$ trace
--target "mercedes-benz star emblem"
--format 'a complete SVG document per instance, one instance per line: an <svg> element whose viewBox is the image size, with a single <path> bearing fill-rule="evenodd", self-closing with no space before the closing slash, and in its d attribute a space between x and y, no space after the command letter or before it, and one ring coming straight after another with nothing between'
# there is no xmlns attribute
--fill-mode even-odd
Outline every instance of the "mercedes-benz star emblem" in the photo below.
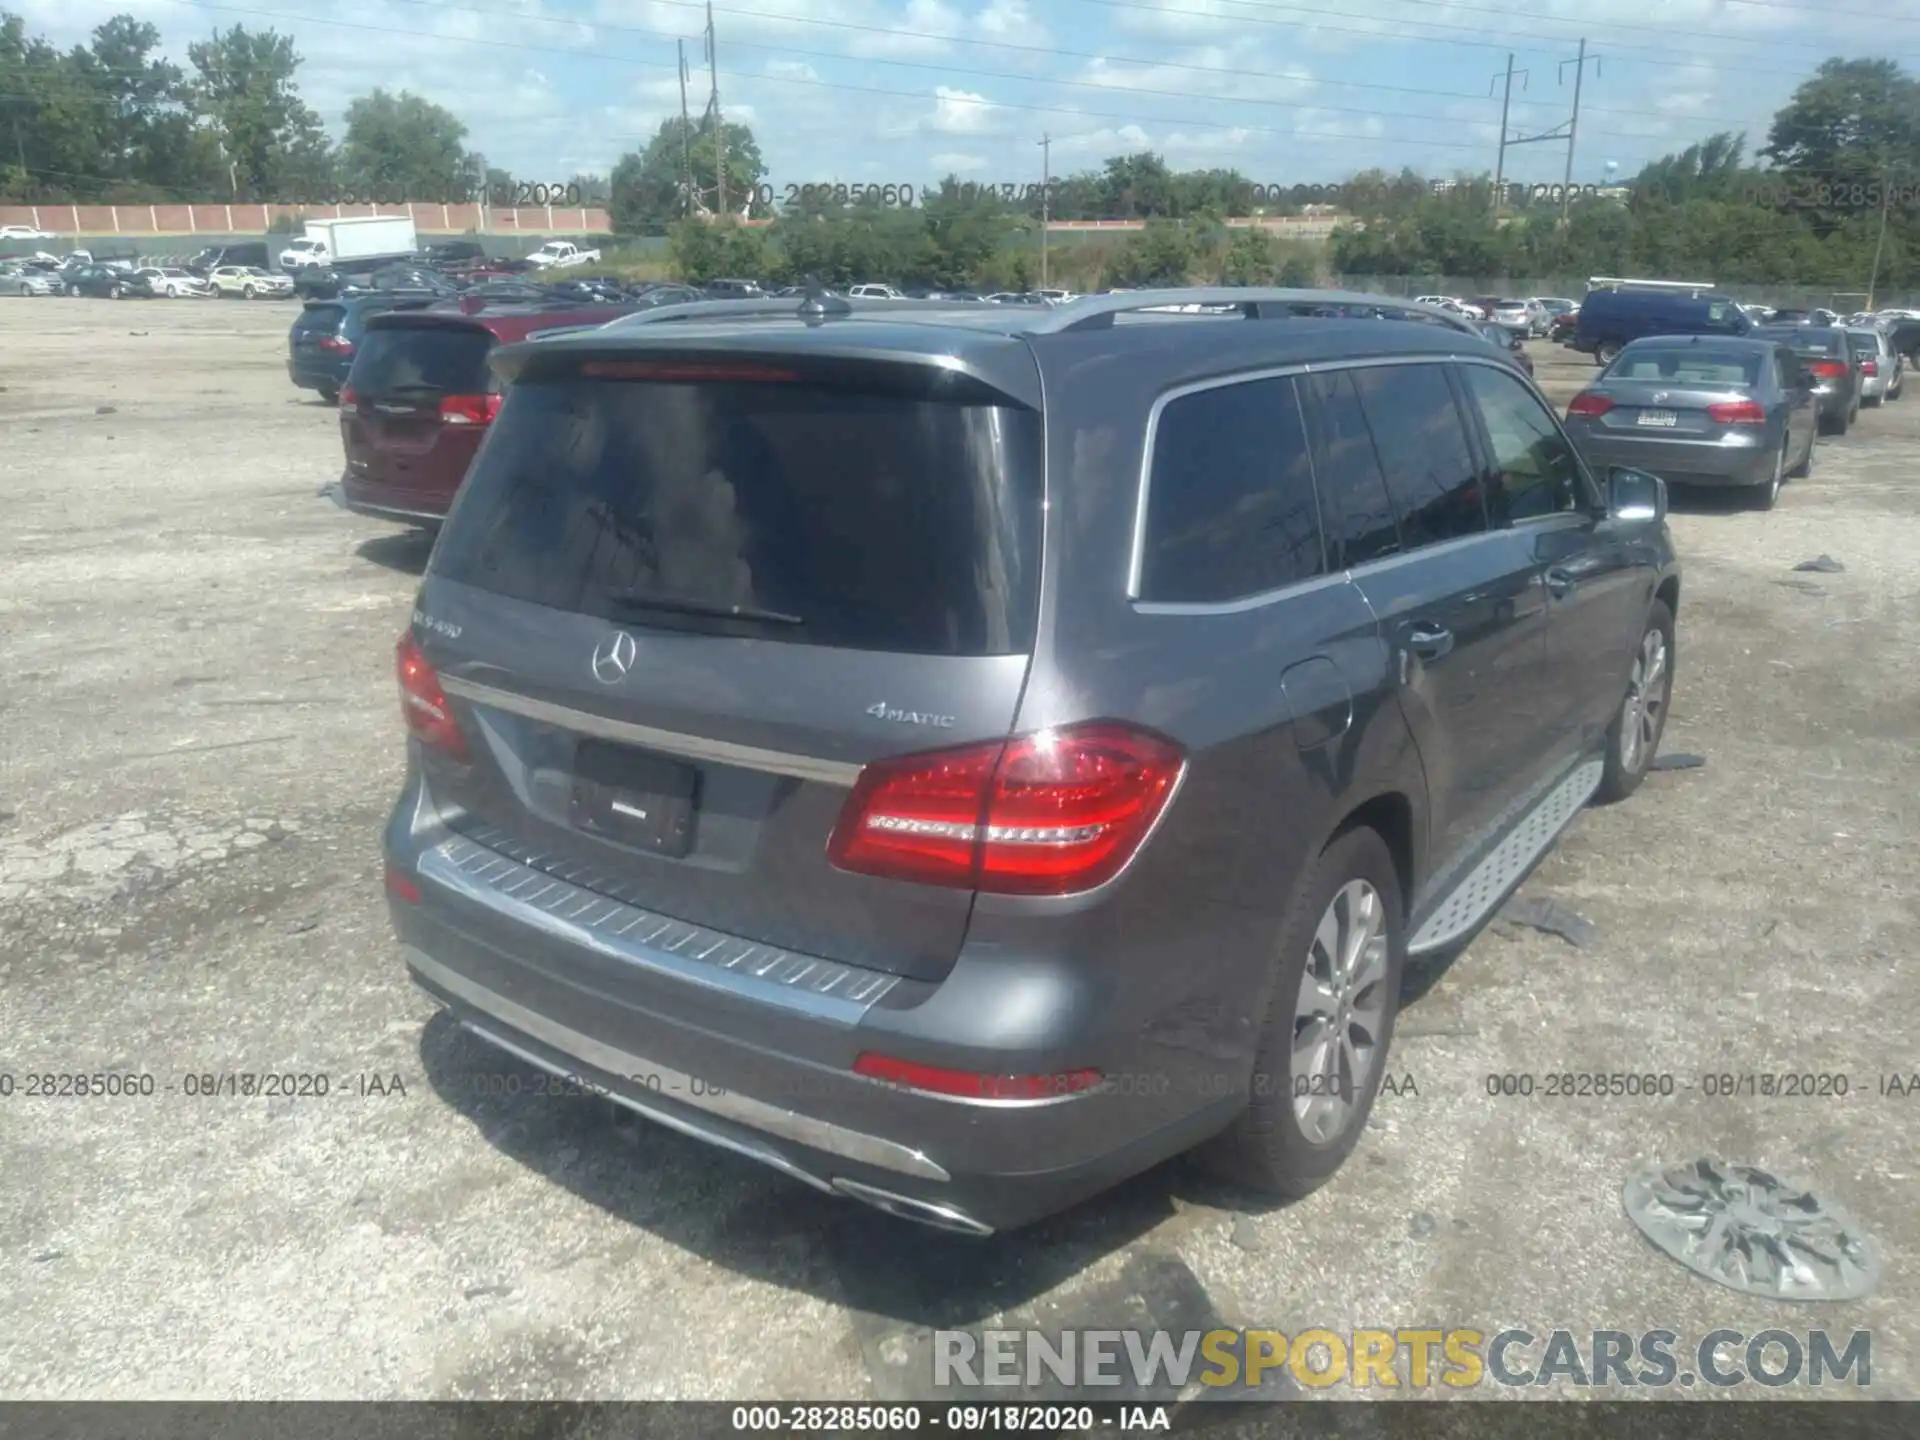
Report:
<svg viewBox="0 0 1920 1440"><path fill-rule="evenodd" d="M617 631L604 638L595 649L592 659L592 671L596 679L605 684L617 684L627 676L637 657L637 645L632 636L624 631Z"/></svg>

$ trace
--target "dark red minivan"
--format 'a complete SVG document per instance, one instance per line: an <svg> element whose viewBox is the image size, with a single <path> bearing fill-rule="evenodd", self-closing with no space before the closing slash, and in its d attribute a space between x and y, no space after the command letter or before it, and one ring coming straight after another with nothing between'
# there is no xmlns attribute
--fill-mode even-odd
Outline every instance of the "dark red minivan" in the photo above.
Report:
<svg viewBox="0 0 1920 1440"><path fill-rule="evenodd" d="M443 308L383 314L370 319L340 397L339 414L346 463L340 482L327 492L346 510L426 528L439 527L503 400L487 360L495 347L546 331L593 326L630 312L631 306L518 306L489 310L455 303Z"/></svg>

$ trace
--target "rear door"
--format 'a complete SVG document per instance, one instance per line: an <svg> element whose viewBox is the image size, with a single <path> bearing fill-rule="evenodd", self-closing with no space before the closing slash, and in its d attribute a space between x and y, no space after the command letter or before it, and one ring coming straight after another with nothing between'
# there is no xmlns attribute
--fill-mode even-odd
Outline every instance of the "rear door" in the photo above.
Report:
<svg viewBox="0 0 1920 1440"><path fill-rule="evenodd" d="M972 891L855 875L829 864L827 842L862 765L880 758L1007 737L1026 677L1036 622L1043 498L1040 416L952 370L868 362L665 362L584 358L575 350L537 358L517 380L439 540L421 593L419 634L471 736L474 764L435 787L467 836L509 854L538 855L579 884L695 925L799 953L934 980L952 966L966 930Z"/></svg>
<svg viewBox="0 0 1920 1440"><path fill-rule="evenodd" d="M1419 748L1429 791L1430 841L1438 870L1476 850L1510 799L1543 767L1551 738L1541 690L1546 616L1539 559L1531 535L1491 528L1485 504L1483 468L1446 364L1376 364L1312 377L1301 388L1313 400L1322 437L1315 464L1337 494L1340 558L1376 613L1398 670L1400 703Z"/></svg>
<svg viewBox="0 0 1920 1440"><path fill-rule="evenodd" d="M1594 748L1620 705L1646 599L1649 557L1635 529L1606 518L1599 491L1549 408L1516 376L1487 365L1462 365L1459 372L1482 438L1490 521L1527 546L1540 571L1548 602L1545 647L1537 704L1532 711L1543 719L1548 742L1543 754L1551 770Z"/></svg>

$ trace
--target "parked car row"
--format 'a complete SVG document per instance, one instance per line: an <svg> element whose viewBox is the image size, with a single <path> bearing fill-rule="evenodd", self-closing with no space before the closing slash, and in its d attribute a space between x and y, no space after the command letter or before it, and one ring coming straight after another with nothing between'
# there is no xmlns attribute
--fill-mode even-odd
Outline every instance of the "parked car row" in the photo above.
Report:
<svg viewBox="0 0 1920 1440"><path fill-rule="evenodd" d="M1865 407L1901 398L1905 364L1882 326L1842 327L1780 322L1752 327L1739 334L1654 334L1632 339L1613 353L1598 377L1570 400L1566 417L1567 430L1594 462L1646 468L1673 483L1743 487L1762 510L1774 507L1787 480L1812 475L1819 436L1845 434Z"/></svg>

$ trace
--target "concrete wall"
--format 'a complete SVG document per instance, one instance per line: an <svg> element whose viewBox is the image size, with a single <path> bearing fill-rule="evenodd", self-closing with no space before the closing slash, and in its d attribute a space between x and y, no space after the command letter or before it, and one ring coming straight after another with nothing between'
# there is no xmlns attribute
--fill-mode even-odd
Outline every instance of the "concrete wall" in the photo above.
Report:
<svg viewBox="0 0 1920 1440"><path fill-rule="evenodd" d="M208 236L256 236L268 232L278 218L295 220L410 215L422 234L453 235L470 233L560 235L604 234L611 232L611 220L605 208L522 207L508 208L474 205L405 204L399 205L161 204L136 206L0 205L0 225L25 225L61 236L195 237Z"/></svg>

